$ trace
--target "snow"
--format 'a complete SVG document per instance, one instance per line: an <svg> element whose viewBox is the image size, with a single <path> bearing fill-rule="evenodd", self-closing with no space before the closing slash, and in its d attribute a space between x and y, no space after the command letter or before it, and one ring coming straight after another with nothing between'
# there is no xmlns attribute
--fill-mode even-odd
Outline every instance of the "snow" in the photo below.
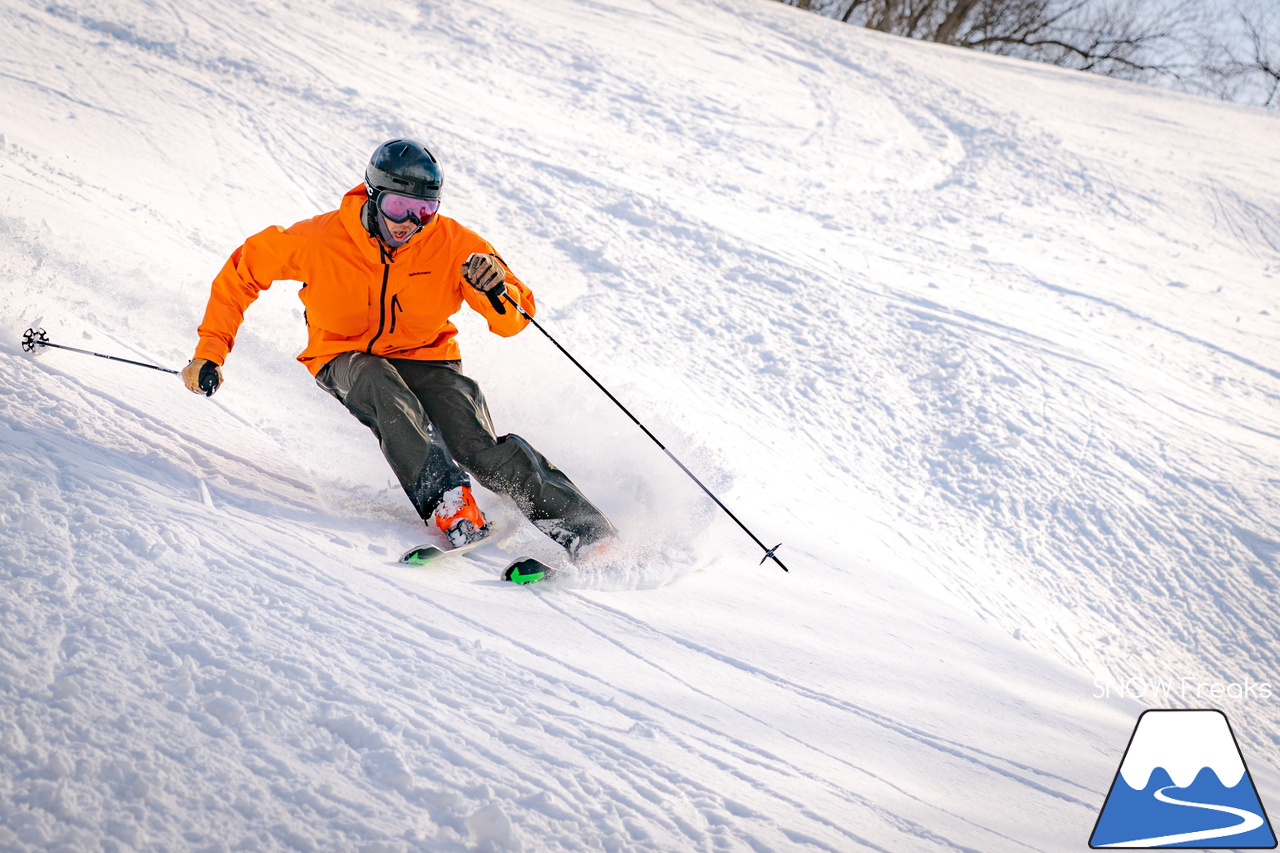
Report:
<svg viewBox="0 0 1280 853"><path fill-rule="evenodd" d="M1280 160L1276 114L856 30L764 0L419 0L266 3L6 0L0 13L0 505L0 850L1053 851L1083 848L1143 707L1223 708L1265 805L1280 789L1280 731L1277 684L1280 583ZM292 361L305 339L295 284L280 282L251 308L216 398L192 396L172 376L64 351L20 352L21 331L43 326L52 341L180 368L190 356L211 277L244 236L333 208L379 142L404 133L426 139L445 164L447 212L487 237L539 295L539 319L760 536L792 570L758 565L760 551L535 330L501 340L460 316L467 369L484 387L500 432L517 431L558 463L653 557L637 567L522 589L500 582L501 555L483 552L431 570L394 563L422 532L371 438ZM525 527L509 545L533 552L545 546ZM484 494L493 516L515 522L510 505Z"/></svg>

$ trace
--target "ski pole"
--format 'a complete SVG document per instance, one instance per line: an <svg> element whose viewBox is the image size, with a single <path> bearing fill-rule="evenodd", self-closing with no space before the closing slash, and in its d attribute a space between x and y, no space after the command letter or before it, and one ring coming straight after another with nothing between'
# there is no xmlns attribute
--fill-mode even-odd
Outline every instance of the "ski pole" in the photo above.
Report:
<svg viewBox="0 0 1280 853"><path fill-rule="evenodd" d="M776 551L781 547L782 543L769 548L696 476L633 414L541 325L513 299L504 287L499 295L504 298L529 322L536 328L558 349L664 452L718 506L765 552L760 564L771 559L786 572L790 571L776 555ZM500 306L496 294L490 297L496 308Z"/></svg>
<svg viewBox="0 0 1280 853"><path fill-rule="evenodd" d="M181 371L147 363L94 352L48 341L46 333L43 329L35 330L30 328L23 334L22 343L22 349L27 352L34 352L39 347L49 347L65 349L71 351L148 368L168 373L180 375Z"/></svg>

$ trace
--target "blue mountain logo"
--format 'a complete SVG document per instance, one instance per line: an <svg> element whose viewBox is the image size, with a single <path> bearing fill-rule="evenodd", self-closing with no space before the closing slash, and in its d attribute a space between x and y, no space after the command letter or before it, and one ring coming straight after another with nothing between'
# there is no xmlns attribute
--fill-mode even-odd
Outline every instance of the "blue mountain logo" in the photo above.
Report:
<svg viewBox="0 0 1280 853"><path fill-rule="evenodd" d="M1218 710L1148 710L1140 716L1091 837L1090 848L1129 848L1274 849L1278 844L1226 716Z"/></svg>

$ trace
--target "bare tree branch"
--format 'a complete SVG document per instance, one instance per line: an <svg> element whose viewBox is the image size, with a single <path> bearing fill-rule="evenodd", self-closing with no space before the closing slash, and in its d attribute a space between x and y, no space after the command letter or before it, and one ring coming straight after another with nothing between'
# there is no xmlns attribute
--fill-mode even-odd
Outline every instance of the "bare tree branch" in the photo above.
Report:
<svg viewBox="0 0 1280 853"><path fill-rule="evenodd" d="M780 0L844 22L910 38L928 40L1112 76L1153 83L1272 108L1280 108L1280 7L1275 0L1238 0L1237 18L1226 18L1209 0Z"/></svg>
<svg viewBox="0 0 1280 853"><path fill-rule="evenodd" d="M1240 15L1248 36L1252 45L1252 63L1247 67L1269 81L1269 88L1263 105L1269 108L1279 105L1277 101L1280 90L1280 25L1273 25L1271 33L1267 33L1261 20L1255 20L1242 10Z"/></svg>

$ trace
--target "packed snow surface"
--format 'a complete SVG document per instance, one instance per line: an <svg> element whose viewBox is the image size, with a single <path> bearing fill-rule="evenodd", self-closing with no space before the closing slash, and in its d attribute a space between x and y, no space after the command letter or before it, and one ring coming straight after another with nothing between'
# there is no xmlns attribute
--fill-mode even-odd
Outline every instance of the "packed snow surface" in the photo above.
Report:
<svg viewBox="0 0 1280 853"><path fill-rule="evenodd" d="M201 851L1059 851L1083 849L1142 707L1222 708L1228 715L1264 804L1280 805L1280 120L1278 115L863 31L764 0L181 0L3 0L0 16L0 850ZM791 568L784 574L535 329L502 340L462 317L465 368L484 386L500 431L523 434L576 480L626 531L629 563L524 589L500 581L504 555L491 549L429 569L395 563L424 533L369 435L292 360L306 339L295 282L279 282L251 308L214 399L189 394L174 376L62 350L22 353L20 333L43 326L52 342L179 368L189 359L213 274L246 235L334 208L378 143L403 134L426 140L446 169L445 212L487 237L538 295L540 321L763 539ZM547 555L536 531L515 525L507 550ZM482 494L493 517L517 524L509 502Z"/></svg>

